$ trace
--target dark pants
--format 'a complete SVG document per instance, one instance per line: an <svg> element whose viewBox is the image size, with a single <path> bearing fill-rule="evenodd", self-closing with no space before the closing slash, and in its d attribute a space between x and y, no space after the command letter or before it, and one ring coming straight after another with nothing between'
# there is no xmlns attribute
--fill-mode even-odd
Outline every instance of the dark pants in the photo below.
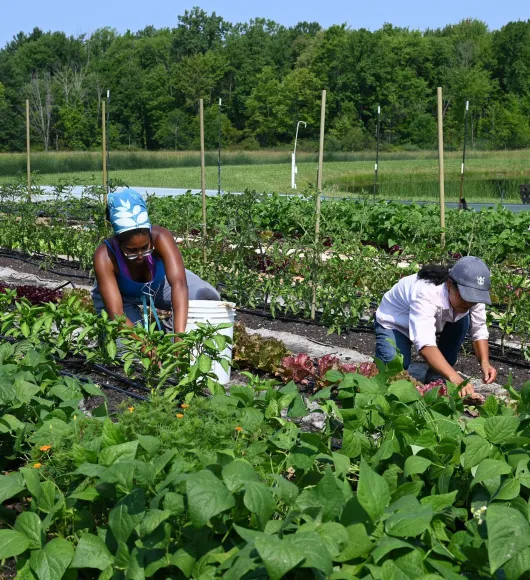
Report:
<svg viewBox="0 0 530 580"><path fill-rule="evenodd" d="M411 360L411 354L412 342L408 337L399 331L385 328L376 321L375 323L376 343L376 349L375 356L385 364L390 363L395 357L398 351L403 357L403 365L405 370L409 367ZM456 364L459 352L469 328L470 322L469 314L456 322L452 323L446 323L442 331L438 336L437 345L439 349L449 364L453 366ZM387 339L391 339L395 344L391 344Z"/></svg>

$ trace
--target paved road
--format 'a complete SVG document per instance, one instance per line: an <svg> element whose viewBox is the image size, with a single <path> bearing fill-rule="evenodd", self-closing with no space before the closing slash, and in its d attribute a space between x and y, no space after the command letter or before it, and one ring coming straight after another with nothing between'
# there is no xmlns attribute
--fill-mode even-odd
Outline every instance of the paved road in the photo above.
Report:
<svg viewBox="0 0 530 580"><path fill-rule="evenodd" d="M201 189L167 188L137 187L133 186L131 187L143 195L153 194L159 197L172 197L186 194L189 190L193 195L201 194ZM530 204L503 204L503 206L513 212L530 211ZM479 211L483 209L496 207L499 204L493 203L469 203L468 208ZM423 202L419 201L391 200L404 204L438 205L432 201L427 201ZM77 186L71 189L71 194L75 197L80 197L85 188L82 186ZM326 196L322 196L323 200L337 201L345 198L352 199L350 195L341 197L337 196L330 197ZM218 195L218 190L206 190L206 195L210 197L214 197ZM454 202L446 202L446 208L458 208L458 203ZM44 191L54 192L53 186L42 186L41 189ZM46 194L38 197L43 200L55 198L55 196ZM283 194L286 195L297 195L295 194ZM238 194L237 192L231 192Z"/></svg>

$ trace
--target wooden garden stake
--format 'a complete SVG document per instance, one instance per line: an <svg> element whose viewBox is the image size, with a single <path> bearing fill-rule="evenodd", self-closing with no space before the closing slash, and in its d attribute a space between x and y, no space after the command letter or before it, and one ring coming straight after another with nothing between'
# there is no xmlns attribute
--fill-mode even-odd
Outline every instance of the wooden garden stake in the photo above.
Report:
<svg viewBox="0 0 530 580"><path fill-rule="evenodd" d="M319 160L318 163L317 189L316 210L315 237L315 246L317 245L319 240L321 204L322 183L323 161L324 142L325 122L326 100L326 90L322 90L320 130ZM311 319L314 320L316 313L316 293L318 280L316 274L315 274L313 282L313 288L311 310ZM320 255L317 259L320 263Z"/></svg>
<svg viewBox="0 0 530 580"><path fill-rule="evenodd" d="M206 243L207 230L206 227L206 199L205 176L205 157L204 134L204 110L203 99L199 99L200 119L200 147L201 179L202 201L202 221L203 249L203 260L205 264L207 262Z"/></svg>
<svg viewBox="0 0 530 580"><path fill-rule="evenodd" d="M26 131L27 153L27 178L28 196L31 201L31 157L30 134L30 108L29 99L26 99Z"/></svg>
<svg viewBox="0 0 530 580"><path fill-rule="evenodd" d="M440 225L442 230L440 242L442 249L445 245L445 203L444 180L444 156L443 133L443 110L442 87L437 87L438 109L438 126L439 172L440 212Z"/></svg>

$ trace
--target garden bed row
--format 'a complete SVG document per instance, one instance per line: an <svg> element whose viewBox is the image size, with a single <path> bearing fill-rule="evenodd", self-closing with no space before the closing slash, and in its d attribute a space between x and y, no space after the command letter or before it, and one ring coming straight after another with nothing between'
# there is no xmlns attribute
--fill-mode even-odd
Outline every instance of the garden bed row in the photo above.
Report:
<svg viewBox="0 0 530 580"><path fill-rule="evenodd" d="M341 334L328 334L328 330L318 321L310 321L277 312L274 318L268 310L240 308L238 312L238 318L252 328L266 328L270 330L285 331L309 337L330 346L346 346L357 350L364 355L373 356L375 349L375 339L371 325L365 325ZM67 261L60 262L53 268L54 272L40 268L34 260L20 261L18 257L26 259L21 255L16 258L7 257L0 252L0 267L7 267L26 274L31 277L24 280L43 284L43 276L48 287L57 282L56 289L69 280L72 285L78 287L79 283L78 274L89 276L77 268L67 267ZM516 348L504 348L504 353L496 343L500 338L500 331L492 327L491 334L490 347L493 359L499 372L498 382L503 384L512 378L514 385L521 385L530 379L530 364ZM469 376L475 376L479 370L469 345L461 354L457 367L458 371ZM82 284L86 288L90 287Z"/></svg>

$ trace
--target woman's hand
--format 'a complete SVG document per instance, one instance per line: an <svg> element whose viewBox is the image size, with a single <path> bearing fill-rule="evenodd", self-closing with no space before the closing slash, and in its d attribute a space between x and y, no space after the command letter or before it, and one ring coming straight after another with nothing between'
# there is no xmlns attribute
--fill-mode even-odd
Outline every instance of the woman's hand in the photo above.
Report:
<svg viewBox="0 0 530 580"><path fill-rule="evenodd" d="M145 343L142 344L141 350L142 354L152 359L152 358L156 358L156 347L154 346L150 346Z"/></svg>
<svg viewBox="0 0 530 580"><path fill-rule="evenodd" d="M464 388L459 391L459 396L462 398L469 397L473 397L475 394L474 388L472 384L468 383Z"/></svg>
<svg viewBox="0 0 530 580"><path fill-rule="evenodd" d="M489 363L489 349L488 340L484 339L473 341L473 348L476 356L480 364L483 380L485 384L490 384L497 378L497 370Z"/></svg>
<svg viewBox="0 0 530 580"><path fill-rule="evenodd" d="M150 346L150 347L144 343L141 349L142 353L143 354L151 360L154 364L158 365L159 368L162 368L162 364L160 360L158 358L157 353L156 346Z"/></svg>
<svg viewBox="0 0 530 580"><path fill-rule="evenodd" d="M461 398L472 397L475 395L474 387L470 382L459 391L459 395ZM458 385L462 384L465 380L459 374L455 372L453 377L449 379L453 384Z"/></svg>
<svg viewBox="0 0 530 580"><path fill-rule="evenodd" d="M490 384L496 380L497 374L497 370L491 365L489 361L484 361L481 365L482 376L485 384Z"/></svg>

